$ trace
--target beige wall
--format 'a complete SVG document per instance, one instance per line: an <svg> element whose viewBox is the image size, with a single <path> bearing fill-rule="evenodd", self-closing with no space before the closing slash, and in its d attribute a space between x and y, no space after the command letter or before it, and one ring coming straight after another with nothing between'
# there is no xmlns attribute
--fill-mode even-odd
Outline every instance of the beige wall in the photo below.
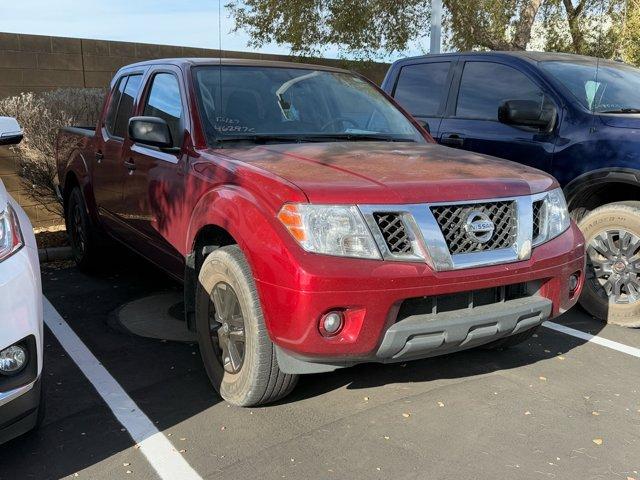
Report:
<svg viewBox="0 0 640 480"><path fill-rule="evenodd" d="M0 33L0 98L26 91L39 91L62 87L104 87L108 85L115 71L124 65L148 59L172 57L220 57L220 51L208 49L174 46L42 36L5 33ZM347 62L338 60L318 59L307 59L306 61L349 68L360 72L379 84L382 80L389 65L380 63ZM245 52L222 51L222 56L228 58L254 58L291 61L294 57L260 54Z"/></svg>
<svg viewBox="0 0 640 480"><path fill-rule="evenodd" d="M0 32L0 98L30 91L35 92L64 87L107 87L116 70L125 65L149 59L173 57L219 57L221 53L224 58L252 58L291 61L300 60L290 56L260 54L247 52L220 51L208 49L174 46L29 35ZM8 190L25 209L36 227L60 222L42 207L36 205L21 193L19 179L15 169L16 162L7 148L0 147L0 175ZM316 63L348 68L363 74L379 84L384 78L388 65L380 63L349 62L316 58L304 60L310 63Z"/></svg>

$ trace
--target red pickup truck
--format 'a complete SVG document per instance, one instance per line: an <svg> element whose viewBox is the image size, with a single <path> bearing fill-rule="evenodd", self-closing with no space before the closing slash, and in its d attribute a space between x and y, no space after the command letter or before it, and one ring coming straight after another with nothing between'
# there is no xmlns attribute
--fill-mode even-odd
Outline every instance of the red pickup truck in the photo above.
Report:
<svg viewBox="0 0 640 480"><path fill-rule="evenodd" d="M503 347L524 341L544 321L574 306L584 282L584 238L568 216L564 197L555 180L543 172L514 163L441 146L383 92L363 77L340 69L298 64L246 60L176 59L140 63L122 68L113 79L100 121L95 128L66 128L57 140L57 165L69 236L78 267L90 270L101 257L101 239L113 236L184 283L186 325L197 332L203 362L214 386L229 403L246 406L272 402L292 391L299 374L329 371L364 362L396 362L428 357L484 345Z"/></svg>

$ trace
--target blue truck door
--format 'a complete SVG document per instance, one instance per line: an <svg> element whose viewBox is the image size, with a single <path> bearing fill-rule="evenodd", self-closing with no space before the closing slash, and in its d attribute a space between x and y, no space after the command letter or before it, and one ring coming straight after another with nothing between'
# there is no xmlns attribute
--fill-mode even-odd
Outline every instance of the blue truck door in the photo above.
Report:
<svg viewBox="0 0 640 480"><path fill-rule="evenodd" d="M439 59L435 61L416 60L417 63L405 65L401 67L391 93L398 102L422 124L428 129L435 139L438 135L441 120L443 115L452 78L454 61Z"/></svg>
<svg viewBox="0 0 640 480"><path fill-rule="evenodd" d="M549 172L551 167L557 127L551 132L543 132L530 128L514 126L502 123L498 119L498 108L506 100L530 100L538 102L542 108L543 102L555 102L547 95L539 84L522 72L511 66L493 61L479 60L468 60L460 65L459 71L456 76L444 118L441 123L438 138L441 144L516 161Z"/></svg>

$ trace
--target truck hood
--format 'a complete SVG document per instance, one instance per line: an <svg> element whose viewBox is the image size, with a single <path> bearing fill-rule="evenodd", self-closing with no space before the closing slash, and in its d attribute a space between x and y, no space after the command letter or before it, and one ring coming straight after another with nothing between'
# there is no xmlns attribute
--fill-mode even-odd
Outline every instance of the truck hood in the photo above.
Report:
<svg viewBox="0 0 640 480"><path fill-rule="evenodd" d="M613 127L622 128L635 129L640 131L640 114L610 114L606 115L602 114L604 115L599 115L601 122L606 125Z"/></svg>
<svg viewBox="0 0 640 480"><path fill-rule="evenodd" d="M356 203L360 204L411 203L470 200L525 195L545 191L558 184L552 177L540 171L515 163L480 154L445 147L435 144L421 144L378 142L332 142L326 143L279 144L237 149L215 150L216 153L270 172L298 186L312 203Z"/></svg>

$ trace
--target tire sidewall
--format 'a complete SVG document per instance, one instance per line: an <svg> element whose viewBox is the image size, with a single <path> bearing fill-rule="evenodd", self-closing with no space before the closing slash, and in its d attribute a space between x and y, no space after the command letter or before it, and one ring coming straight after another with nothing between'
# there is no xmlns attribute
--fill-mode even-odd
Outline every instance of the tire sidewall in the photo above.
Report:
<svg viewBox="0 0 640 480"><path fill-rule="evenodd" d="M196 321L198 341L203 362L210 381L224 399L238 405L251 403L246 400L254 396L251 390L258 380L258 349L259 335L258 326L263 320L257 299L253 298L250 283L254 279L248 278L240 263L244 258L237 255L242 255L237 247L224 247L213 252L205 259L199 275L196 303ZM210 336L208 318L211 294L215 285L224 281L232 287L238 299L244 320L245 340L245 352L242 368L236 375L224 370L213 343L218 340Z"/></svg>
<svg viewBox="0 0 640 480"><path fill-rule="evenodd" d="M88 260L90 245L90 225L83 197L79 189L76 186L72 191L69 197L69 201L67 207L65 220L68 233L69 241L72 251L73 257L77 265L82 268L88 265ZM79 206L81 213L81 222L85 237L85 248L83 252L80 252L75 242L71 231L75 206Z"/></svg>
<svg viewBox="0 0 640 480"><path fill-rule="evenodd" d="M587 248L593 238L604 231L622 229L631 232L640 237L640 209L628 204L612 204L597 208L582 218L578 225L584 235ZM640 301L632 304L611 304L595 290L588 279L584 286L580 299L580 304L589 313L595 317L613 324L636 327L640 325Z"/></svg>

